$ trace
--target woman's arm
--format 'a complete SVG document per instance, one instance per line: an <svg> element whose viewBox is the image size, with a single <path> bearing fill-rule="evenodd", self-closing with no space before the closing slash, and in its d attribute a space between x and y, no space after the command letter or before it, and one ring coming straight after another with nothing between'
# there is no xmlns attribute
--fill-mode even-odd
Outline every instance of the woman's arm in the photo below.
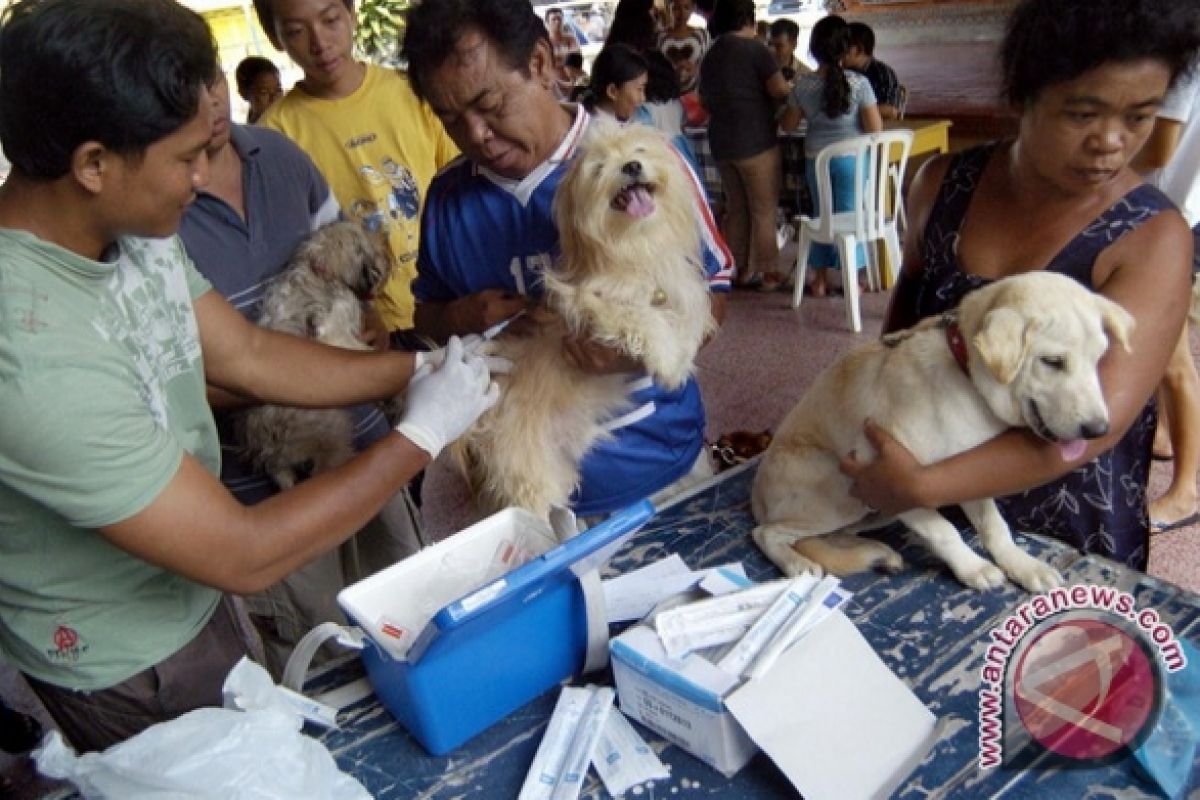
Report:
<svg viewBox="0 0 1200 800"><path fill-rule="evenodd" d="M860 110L860 122L865 133L874 133L882 131L882 120L878 105L863 105Z"/></svg>
<svg viewBox="0 0 1200 800"><path fill-rule="evenodd" d="M1110 431L1106 436L1090 441L1083 455L1071 461L1064 460L1059 448L1023 430L1011 430L969 451L930 465L919 465L905 449L885 433L869 425L868 435L878 448L877 460L864 464L850 458L843 461L843 470L856 481L851 493L873 507L892 514L916 507L932 508L976 499L1007 495L1053 481L1110 449L1124 436L1158 384L1183 323L1189 299L1190 265L1187 256L1191 233L1177 212L1166 210L1107 249L1093 268L1102 294L1123 306L1136 320L1129 353L1114 345L1100 363L1100 376L1110 416Z"/></svg>

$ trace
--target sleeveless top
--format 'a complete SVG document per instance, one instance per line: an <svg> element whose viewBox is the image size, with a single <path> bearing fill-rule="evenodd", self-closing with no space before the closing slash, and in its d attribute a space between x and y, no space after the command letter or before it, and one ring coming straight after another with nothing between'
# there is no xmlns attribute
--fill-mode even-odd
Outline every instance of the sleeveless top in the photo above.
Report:
<svg viewBox="0 0 1200 800"><path fill-rule="evenodd" d="M996 500L1003 516L1015 530L1050 534L1086 552L1100 554L1144 572L1148 560L1149 528L1146 494L1157 415L1153 397L1114 448L1052 483ZM991 281L962 271L957 255L962 225L980 177L999 144L993 143L960 152L951 162L924 231L925 269L917 279L916 307L921 317L939 314L958 305L965 294ZM1173 207L1169 199L1152 186L1142 184L1115 202L1056 254L1045 269L1067 275L1094 291L1093 268L1099 253L1162 210Z"/></svg>

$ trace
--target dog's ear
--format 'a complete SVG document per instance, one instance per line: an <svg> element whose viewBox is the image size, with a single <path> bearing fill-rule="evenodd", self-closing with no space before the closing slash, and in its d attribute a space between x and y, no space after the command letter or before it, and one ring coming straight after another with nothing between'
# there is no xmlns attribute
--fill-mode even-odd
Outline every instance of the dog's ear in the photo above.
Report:
<svg viewBox="0 0 1200 800"><path fill-rule="evenodd" d="M1118 341L1126 352L1132 352L1131 337L1136 324L1134 317L1120 305L1099 294L1094 294L1093 298L1101 317L1104 329L1110 339Z"/></svg>
<svg viewBox="0 0 1200 800"><path fill-rule="evenodd" d="M1032 346L1031 324L1023 315L1007 307L999 307L988 312L971 342L980 356L984 365L998 382L1007 385L1014 379Z"/></svg>

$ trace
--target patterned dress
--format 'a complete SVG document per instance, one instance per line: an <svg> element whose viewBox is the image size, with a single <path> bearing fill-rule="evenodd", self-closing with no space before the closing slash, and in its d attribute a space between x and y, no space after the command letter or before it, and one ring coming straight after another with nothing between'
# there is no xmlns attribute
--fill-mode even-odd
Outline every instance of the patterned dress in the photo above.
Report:
<svg viewBox="0 0 1200 800"><path fill-rule="evenodd" d="M1143 571L1148 559L1149 525L1146 502L1151 448L1156 422L1156 407L1150 401L1117 445L1111 450L1054 482L997 500L1003 516L1015 530L1051 534L1087 552L1103 555ZM986 166L998 145L994 143L963 151L952 160L924 231L925 270L917 279L917 313L922 317L938 314L956 306L964 295L990 281L963 271L957 257L960 232L969 204ZM1103 250L1172 204L1158 189L1142 184L1114 203L1055 255L1046 269L1070 276L1094 291L1093 264Z"/></svg>

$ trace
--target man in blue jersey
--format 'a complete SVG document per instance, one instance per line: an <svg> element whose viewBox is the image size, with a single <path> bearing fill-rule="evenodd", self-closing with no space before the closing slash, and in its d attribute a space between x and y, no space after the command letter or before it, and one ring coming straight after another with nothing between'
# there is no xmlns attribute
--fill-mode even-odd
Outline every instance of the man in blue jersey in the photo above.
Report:
<svg viewBox="0 0 1200 800"><path fill-rule="evenodd" d="M465 158L447 167L431 184L423 216L417 278L413 284L416 330L437 339L483 330L527 308L541 293L541 275L558 253L558 234L551 211L554 193L588 124L587 113L577 106L560 104L553 94L554 68L553 50L546 31L527 0L444 0L417 5L409 14L405 46L412 86L439 117ZM675 392L654 385L636 361L594 342L566 340L563 344L573 361L591 372L628 372L637 409L618 422L613 438L596 446L584 459L581 485L572 501L576 512L585 516L605 514L678 483L712 474L703 443L705 416L699 389L694 379ZM721 321L733 264L706 205L696 205L716 320Z"/></svg>

